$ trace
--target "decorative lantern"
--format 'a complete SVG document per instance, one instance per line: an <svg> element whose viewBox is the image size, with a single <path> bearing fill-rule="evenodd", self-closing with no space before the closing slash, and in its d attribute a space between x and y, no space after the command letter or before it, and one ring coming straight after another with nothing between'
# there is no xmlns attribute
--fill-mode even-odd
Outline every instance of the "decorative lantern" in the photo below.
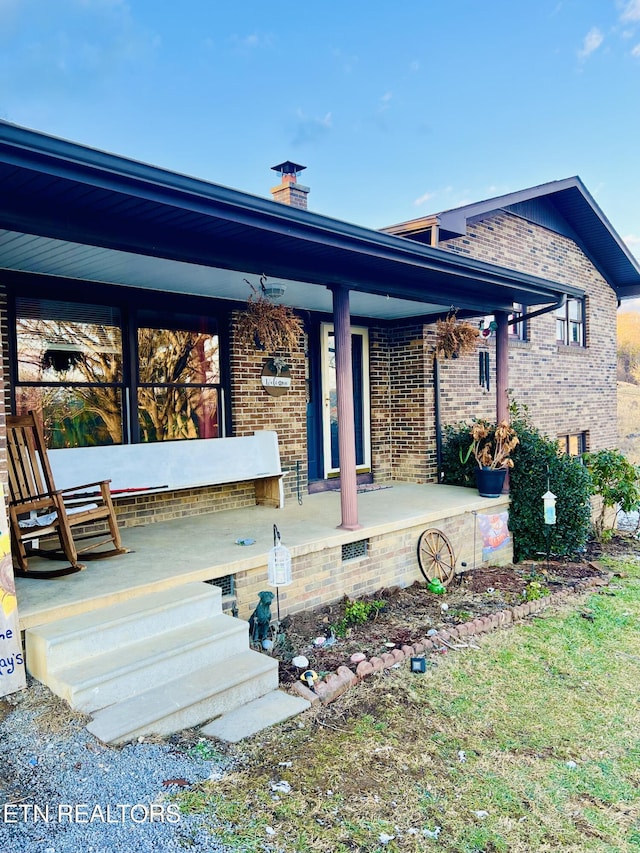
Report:
<svg viewBox="0 0 640 853"><path fill-rule="evenodd" d="M269 551L268 558L268 583L274 587L286 586L292 583L291 556L289 550L281 544L280 535L276 525L274 525L274 547Z"/></svg>
<svg viewBox="0 0 640 853"><path fill-rule="evenodd" d="M275 523L273 527L274 543L274 547L269 551L268 558L268 583L276 588L277 616L279 624L280 622L280 613L279 586L286 586L292 583L291 556L289 550L281 544L280 534Z"/></svg>
<svg viewBox="0 0 640 853"><path fill-rule="evenodd" d="M556 525L556 496L549 489L547 492L543 495L544 511L544 521L546 525Z"/></svg>
<svg viewBox="0 0 640 853"><path fill-rule="evenodd" d="M418 673L422 673L426 672L426 661L425 657L411 657L410 661L411 667L411 672Z"/></svg>

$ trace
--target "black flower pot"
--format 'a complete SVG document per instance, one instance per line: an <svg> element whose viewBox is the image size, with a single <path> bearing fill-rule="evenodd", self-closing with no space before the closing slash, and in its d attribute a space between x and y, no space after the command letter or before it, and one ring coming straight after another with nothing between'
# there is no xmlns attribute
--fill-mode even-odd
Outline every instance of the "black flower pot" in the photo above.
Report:
<svg viewBox="0 0 640 853"><path fill-rule="evenodd" d="M476 469L476 482L479 494L481 497L497 498L501 496L507 472L507 468L489 468L483 467Z"/></svg>

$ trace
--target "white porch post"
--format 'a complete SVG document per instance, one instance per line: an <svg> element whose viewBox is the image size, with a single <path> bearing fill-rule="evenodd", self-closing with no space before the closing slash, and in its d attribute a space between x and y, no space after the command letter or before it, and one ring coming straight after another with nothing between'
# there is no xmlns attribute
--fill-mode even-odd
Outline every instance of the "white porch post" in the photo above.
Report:
<svg viewBox="0 0 640 853"><path fill-rule="evenodd" d="M333 297L334 333L336 352L336 378L337 400L338 438L340 477L341 510L342 518L340 528L351 530L359 529L357 495L355 423L354 409L349 291L345 286L337 285L332 288Z"/></svg>

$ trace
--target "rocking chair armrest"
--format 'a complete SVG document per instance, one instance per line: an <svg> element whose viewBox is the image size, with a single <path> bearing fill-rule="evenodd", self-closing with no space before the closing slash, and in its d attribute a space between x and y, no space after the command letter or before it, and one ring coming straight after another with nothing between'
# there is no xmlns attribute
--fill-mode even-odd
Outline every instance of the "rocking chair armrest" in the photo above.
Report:
<svg viewBox="0 0 640 853"><path fill-rule="evenodd" d="M103 486L111 483L111 479L106 479L100 481L79 485L58 490L54 492L63 495L72 493L73 494L89 489Z"/></svg>
<svg viewBox="0 0 640 853"><path fill-rule="evenodd" d="M11 498L8 504L12 507L17 508L21 506L40 503L44 506L47 502L51 505L55 504L54 496L60 493L57 491L48 492L40 494L36 494L22 498Z"/></svg>

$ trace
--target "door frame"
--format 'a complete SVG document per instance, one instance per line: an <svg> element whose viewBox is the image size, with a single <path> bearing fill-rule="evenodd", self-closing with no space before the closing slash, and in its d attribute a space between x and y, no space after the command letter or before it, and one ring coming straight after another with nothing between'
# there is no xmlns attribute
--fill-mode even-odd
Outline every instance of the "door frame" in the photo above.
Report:
<svg viewBox="0 0 640 853"><path fill-rule="evenodd" d="M334 337L334 324L330 322L321 322L320 327L319 345L320 363L320 403L319 407L323 474L325 479L340 477L340 468L332 465L332 394L335 394L335 382L331 383L331 376L335 374L335 349L330 348L330 338ZM369 331L367 327L351 326L351 338L360 337L362 344L361 373L360 382L361 394L359 399L354 399L357 414L361 420L361 443L356 449L357 474L371 471L371 437L369 349ZM357 388L354 382L354 398Z"/></svg>

